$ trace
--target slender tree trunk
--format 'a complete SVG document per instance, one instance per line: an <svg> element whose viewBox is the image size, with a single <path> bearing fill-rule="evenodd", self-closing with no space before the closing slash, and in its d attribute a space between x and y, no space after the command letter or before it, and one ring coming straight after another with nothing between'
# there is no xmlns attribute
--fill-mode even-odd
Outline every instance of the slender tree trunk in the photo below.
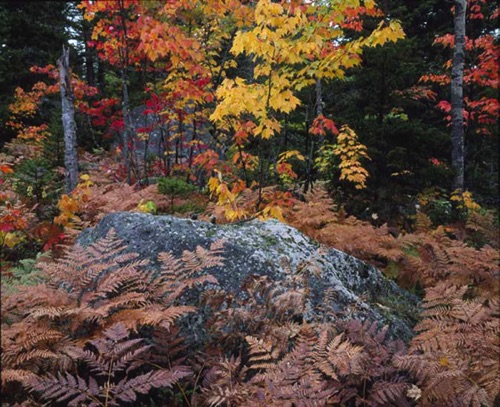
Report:
<svg viewBox="0 0 500 407"><path fill-rule="evenodd" d="M314 158L315 142L314 137L309 135L309 131L307 131L307 142L309 151L308 151L306 167L306 179L304 185L303 192L307 193L313 182L313 162ZM315 87L316 93L316 117L323 115L323 105L322 92L321 79L317 78Z"/></svg>
<svg viewBox="0 0 500 407"><path fill-rule="evenodd" d="M165 153L167 150L164 132L163 124L160 124L159 127L160 138L159 143L159 148L158 155L163 163L163 172L165 176L167 172L167 158Z"/></svg>
<svg viewBox="0 0 500 407"><path fill-rule="evenodd" d="M166 164L167 162L165 176L170 176L171 174L172 163L171 160L172 155L171 153L172 149L170 131L170 125L171 124L167 123L166 135L167 145L166 143L167 153L166 155L167 159Z"/></svg>
<svg viewBox="0 0 500 407"><path fill-rule="evenodd" d="M129 47L127 39L127 18L124 0L119 0L118 5L120 10L120 14L122 26L122 40L120 52L122 89L123 93L123 98L122 107L124 123L123 144L124 142L123 150L127 179L127 183L131 185L131 153L129 150L129 144L130 140L133 136L132 124L130 114L130 105L127 80L128 82Z"/></svg>
<svg viewBox="0 0 500 407"><path fill-rule="evenodd" d="M181 113L179 111L178 118L178 133L179 133L176 138L175 145L175 157L174 162L176 166L180 163L181 147L181 142L183 138L184 128L183 117Z"/></svg>
<svg viewBox="0 0 500 407"><path fill-rule="evenodd" d="M198 135L197 132L196 119L193 118L193 135L191 138L191 145L189 148L189 155L188 164L189 172L191 172L191 167L193 166L194 148L194 143Z"/></svg>
<svg viewBox="0 0 500 407"><path fill-rule="evenodd" d="M315 86L316 94L316 116L324 115L323 114L323 107L322 90L321 79L317 77Z"/></svg>
<svg viewBox="0 0 500 407"><path fill-rule="evenodd" d="M61 57L58 61L58 65L60 78L60 87L62 106L62 122L64 131L65 151L65 189L68 194L78 185L78 163L77 150L76 127L74 116L74 96L71 84L69 70L69 50L63 46L63 52Z"/></svg>
<svg viewBox="0 0 500 407"><path fill-rule="evenodd" d="M85 61L86 75L86 79L87 83L91 86L95 86L95 82L94 61L95 52L93 48L89 47L88 43L91 41L92 30L92 26L87 20L83 19L82 22L82 32L85 45L85 50L84 55Z"/></svg>
<svg viewBox="0 0 500 407"><path fill-rule="evenodd" d="M454 25L455 41L453 55L453 61L451 77L451 115L452 119L451 123L452 129L452 165L455 171L455 177L453 183L453 188L462 191L464 190L464 137L463 114L463 76L465 56L465 30L466 0L455 0L455 7Z"/></svg>
<svg viewBox="0 0 500 407"><path fill-rule="evenodd" d="M127 81L126 65L124 64L121 74L122 84L123 98L122 109L124 121L123 142L123 149L125 168L126 170L127 182L130 186L131 182L131 174L130 157L129 144L131 133L130 106Z"/></svg>
<svg viewBox="0 0 500 407"><path fill-rule="evenodd" d="M105 88L106 84L105 77L105 69L106 71L105 63L101 59L97 58L97 86L99 90L102 94L105 94Z"/></svg>

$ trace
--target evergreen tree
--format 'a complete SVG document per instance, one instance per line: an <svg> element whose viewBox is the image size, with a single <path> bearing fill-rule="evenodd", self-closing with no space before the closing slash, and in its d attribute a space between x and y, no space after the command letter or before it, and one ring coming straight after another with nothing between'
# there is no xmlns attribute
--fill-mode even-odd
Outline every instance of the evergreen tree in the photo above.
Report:
<svg viewBox="0 0 500 407"><path fill-rule="evenodd" d="M366 49L363 55L363 64L343 81L337 81L324 91L327 114L353 127L363 143L368 146L371 159L369 166L370 176L367 190L362 191L352 190L343 185L338 190L349 212L369 218L374 212L383 221L397 221L406 217L414 208L416 195L431 186L449 188L452 173L448 166L436 167L431 159L435 158L442 162L448 162L451 155L451 143L448 129L441 114L435 109L435 103L413 99L407 91L417 84L422 74L440 67L448 58L447 52L432 45L436 36L453 30L453 20L449 5L434 0L401 2L388 0L382 3L386 16L401 21L406 35L405 39L379 47ZM366 21L368 29L371 21Z"/></svg>
<svg viewBox="0 0 500 407"><path fill-rule="evenodd" d="M60 55L63 46L68 41L67 22L65 11L67 6L65 2L57 1L47 1L37 2L13 0L5 0L0 3L0 145L16 136L5 124L9 117L8 106L13 100L14 91L16 87L29 88L40 79L28 70L34 65L43 66L50 64L55 64Z"/></svg>

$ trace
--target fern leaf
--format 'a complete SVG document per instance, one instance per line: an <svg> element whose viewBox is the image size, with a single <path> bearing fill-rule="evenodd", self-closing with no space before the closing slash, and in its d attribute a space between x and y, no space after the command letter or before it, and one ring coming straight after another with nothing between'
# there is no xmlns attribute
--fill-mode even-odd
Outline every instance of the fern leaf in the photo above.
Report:
<svg viewBox="0 0 500 407"><path fill-rule="evenodd" d="M136 393L147 394L151 388L169 388L181 379L193 374L190 369L181 365L170 370L157 370L132 378L133 379L126 378L117 383L116 387L112 388L111 391L113 399L117 402L120 400L124 402L131 402L136 400Z"/></svg>
<svg viewBox="0 0 500 407"><path fill-rule="evenodd" d="M24 382L36 376L34 373L28 370L18 369L2 369L1 380L3 385L9 382Z"/></svg>

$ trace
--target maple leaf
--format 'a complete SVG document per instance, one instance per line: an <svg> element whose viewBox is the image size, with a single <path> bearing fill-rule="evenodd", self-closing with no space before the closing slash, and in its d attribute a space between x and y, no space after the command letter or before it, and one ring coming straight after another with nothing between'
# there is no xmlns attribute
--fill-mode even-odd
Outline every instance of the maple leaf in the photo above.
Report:
<svg viewBox="0 0 500 407"><path fill-rule="evenodd" d="M5 174L12 173L14 172L10 166L6 164L0 164L0 172L4 173Z"/></svg>
<svg viewBox="0 0 500 407"><path fill-rule="evenodd" d="M293 157L297 158L298 160L303 161L305 160L304 156L297 150L289 150L279 154L278 159L278 161L279 163L284 162Z"/></svg>

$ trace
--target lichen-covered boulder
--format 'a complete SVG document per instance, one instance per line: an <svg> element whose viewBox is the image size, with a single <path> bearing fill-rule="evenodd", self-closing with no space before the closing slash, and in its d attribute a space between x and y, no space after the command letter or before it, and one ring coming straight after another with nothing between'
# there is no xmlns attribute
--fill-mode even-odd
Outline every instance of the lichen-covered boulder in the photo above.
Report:
<svg viewBox="0 0 500 407"><path fill-rule="evenodd" d="M198 246L208 248L212 242L222 239L226 242L224 246L224 266L212 268L208 272L218 280L220 288L236 296L240 295L242 285L250 275L266 275L276 282L284 280L286 273L284 267L294 270L306 263L318 271L308 275L309 303L302 317L306 320L317 320L325 310L331 310L326 317L369 319L389 326L390 336L407 341L413 336L411 328L418 313L418 301L416 297L398 287L395 283L386 279L376 268L338 250L321 246L294 228L275 220L263 222L258 220L230 225L220 225L169 216L157 216L139 213L120 212L106 215L97 226L82 232L78 239L78 243L85 246L105 237L110 230L114 229L117 235L127 246L127 251L138 253L140 258L149 260L152 271L158 266L157 259L159 253L168 251L178 257L186 250L193 250ZM190 305L197 306L198 295L186 296L185 301Z"/></svg>

